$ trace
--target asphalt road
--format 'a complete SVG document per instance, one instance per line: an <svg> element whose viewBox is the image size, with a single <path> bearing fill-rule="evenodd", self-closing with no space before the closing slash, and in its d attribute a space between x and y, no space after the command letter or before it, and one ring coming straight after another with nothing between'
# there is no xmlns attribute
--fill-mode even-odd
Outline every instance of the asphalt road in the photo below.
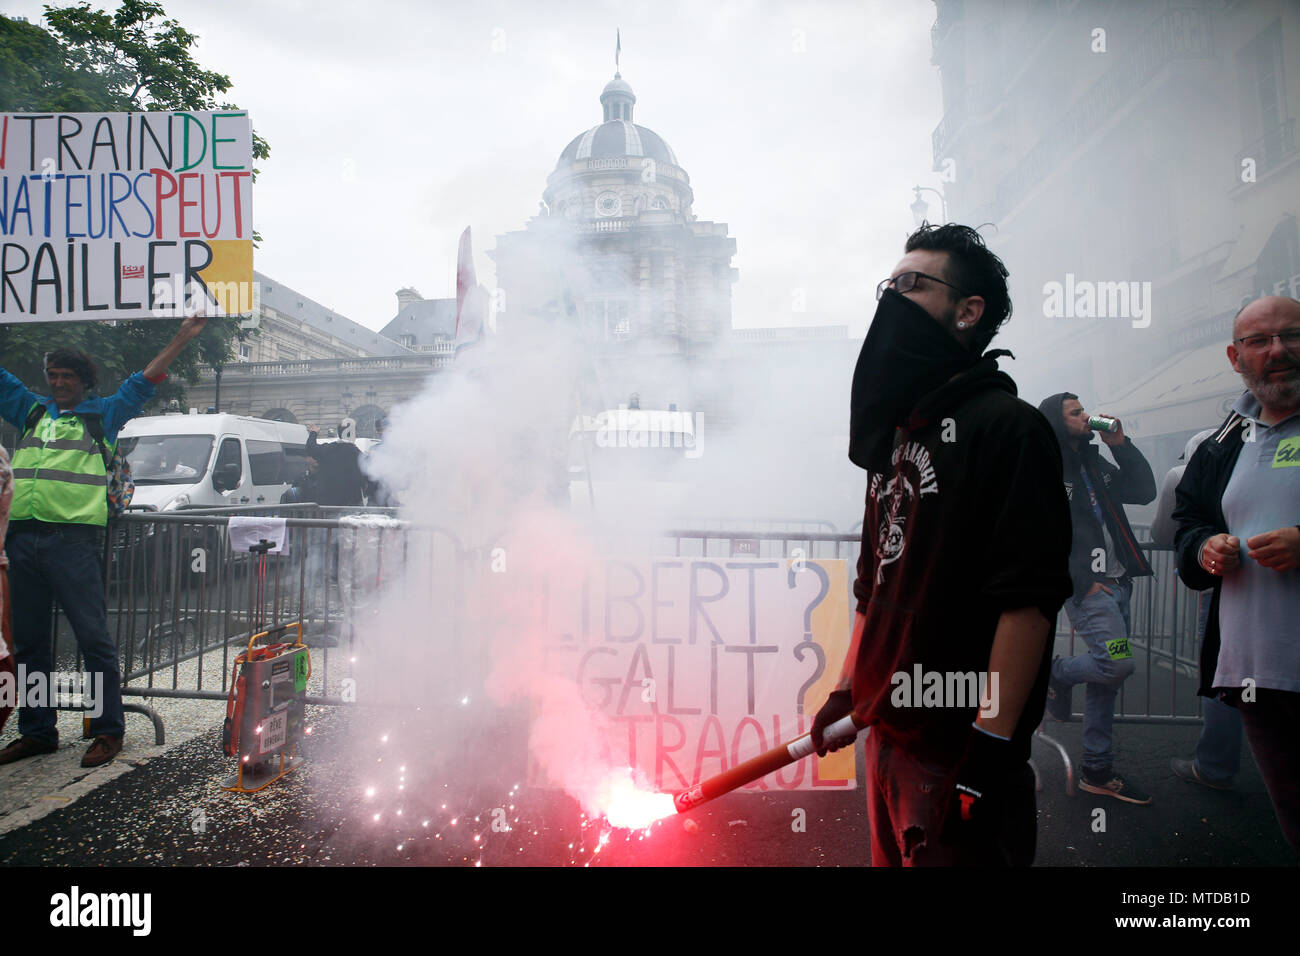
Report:
<svg viewBox="0 0 1300 956"><path fill-rule="evenodd" d="M361 713L319 708L301 767L256 795L231 794L220 788L233 763L219 753L217 732L202 734L102 783L71 803L0 837L0 864L40 866L274 866L299 863L316 866L861 866L870 860L866 813L861 792L739 792L640 832L614 829L585 817L576 801L562 792L528 785L525 740L504 715L466 735L456 752L430 757L415 721L392 723L393 745L369 743L375 730ZM1190 755L1198 732L1197 726L1117 725L1117 767L1153 794L1153 804L1142 808L1089 794L1065 795L1065 771L1053 748L1035 743L1035 764L1040 773L1038 866L1069 867L1294 866L1297 861L1282 837L1248 747L1235 791L1214 792L1182 782L1169 769L1169 757ZM1048 726L1077 761L1081 723Z"/></svg>

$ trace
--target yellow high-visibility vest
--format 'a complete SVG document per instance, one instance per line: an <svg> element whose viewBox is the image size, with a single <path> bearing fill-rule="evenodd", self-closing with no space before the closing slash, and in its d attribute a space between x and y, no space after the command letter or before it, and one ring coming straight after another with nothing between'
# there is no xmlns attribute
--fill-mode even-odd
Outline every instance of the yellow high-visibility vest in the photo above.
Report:
<svg viewBox="0 0 1300 956"><path fill-rule="evenodd" d="M14 490L10 514L10 521L32 519L52 523L90 524L102 527L107 524L107 471L100 449L80 418L69 411L54 419L47 410L33 428L22 435L12 458Z"/></svg>

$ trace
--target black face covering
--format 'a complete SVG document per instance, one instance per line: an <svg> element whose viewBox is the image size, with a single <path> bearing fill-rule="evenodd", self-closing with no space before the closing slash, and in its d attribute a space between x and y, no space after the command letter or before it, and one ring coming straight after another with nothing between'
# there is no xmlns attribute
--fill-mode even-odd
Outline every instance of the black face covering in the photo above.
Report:
<svg viewBox="0 0 1300 956"><path fill-rule="evenodd" d="M891 288L885 290L859 356L852 385L849 457L859 467L881 473L888 471L896 428L903 423L918 401L960 372L969 369L980 357L962 346L924 308Z"/></svg>

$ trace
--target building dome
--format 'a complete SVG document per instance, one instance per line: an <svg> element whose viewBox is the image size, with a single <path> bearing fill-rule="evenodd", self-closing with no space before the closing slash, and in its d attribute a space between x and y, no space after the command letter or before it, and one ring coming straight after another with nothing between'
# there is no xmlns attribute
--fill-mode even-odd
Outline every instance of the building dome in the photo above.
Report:
<svg viewBox="0 0 1300 956"><path fill-rule="evenodd" d="M618 73L603 89L600 99L604 112L604 122L576 136L562 152L557 165L562 167L576 160L622 157L646 157L675 166L679 165L671 148L658 134L647 128L633 123L632 115L636 97L630 85Z"/></svg>
<svg viewBox="0 0 1300 956"><path fill-rule="evenodd" d="M658 134L647 128L624 120L612 120L589 129L573 139L560 156L559 166L581 159L629 156L653 158L657 161L679 166L675 155L669 146Z"/></svg>

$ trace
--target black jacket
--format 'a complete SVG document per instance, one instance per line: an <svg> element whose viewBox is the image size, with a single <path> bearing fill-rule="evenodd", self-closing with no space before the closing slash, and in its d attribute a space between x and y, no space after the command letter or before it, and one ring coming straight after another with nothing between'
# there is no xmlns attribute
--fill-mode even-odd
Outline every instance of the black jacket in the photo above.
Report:
<svg viewBox="0 0 1300 956"><path fill-rule="evenodd" d="M1215 696L1212 688L1220 645L1218 609L1222 579L1201 567L1199 560L1200 548L1210 536L1228 531L1221 501L1243 446L1243 434L1248 420L1233 411L1213 435L1202 442L1188 463L1176 491L1176 505L1172 517L1178 525L1174 540L1179 576L1186 586L1194 590L1214 588L1200 658L1200 676L1198 692L1201 696Z"/></svg>
<svg viewBox="0 0 1300 956"><path fill-rule="evenodd" d="M319 443L314 432L309 434L306 449L308 455L317 459L318 463L316 496L318 504L329 506L358 506L363 504L364 479L359 466L360 451L353 443L341 440L329 443Z"/></svg>
<svg viewBox="0 0 1300 956"><path fill-rule="evenodd" d="M975 707L919 707L894 701L896 675L920 671L948 675L986 671L1001 613L1034 605L1053 623L1071 587L1067 566L1071 531L1057 444L1048 423L1033 407L1015 397L1015 384L987 358L921 400L895 435L893 460L887 473L868 471L862 545L853 592L867 623L854 665L853 696L856 714L901 747L945 761L956 761L969 737ZM1051 655L1050 639L1034 664L1038 673L1011 741L1016 760L1028 760L1031 737L1043 714Z"/></svg>
<svg viewBox="0 0 1300 956"><path fill-rule="evenodd" d="M1076 600L1082 599L1096 582L1104 584L1110 579L1105 573L1093 570L1095 549L1105 549L1105 538L1091 506L1087 490L1080 479L1080 466L1085 467L1098 498L1098 503L1128 576L1151 576L1152 568L1136 539L1123 508L1123 504L1148 504L1156 498L1157 490L1152 470L1146 459L1127 437L1122 445L1109 447L1118 467L1101 458L1098 445L1089 442L1081 448L1066 428L1063 411L1065 392L1044 399L1038 408L1052 425L1061 448L1066 493L1069 499L1073 530L1070 570Z"/></svg>

